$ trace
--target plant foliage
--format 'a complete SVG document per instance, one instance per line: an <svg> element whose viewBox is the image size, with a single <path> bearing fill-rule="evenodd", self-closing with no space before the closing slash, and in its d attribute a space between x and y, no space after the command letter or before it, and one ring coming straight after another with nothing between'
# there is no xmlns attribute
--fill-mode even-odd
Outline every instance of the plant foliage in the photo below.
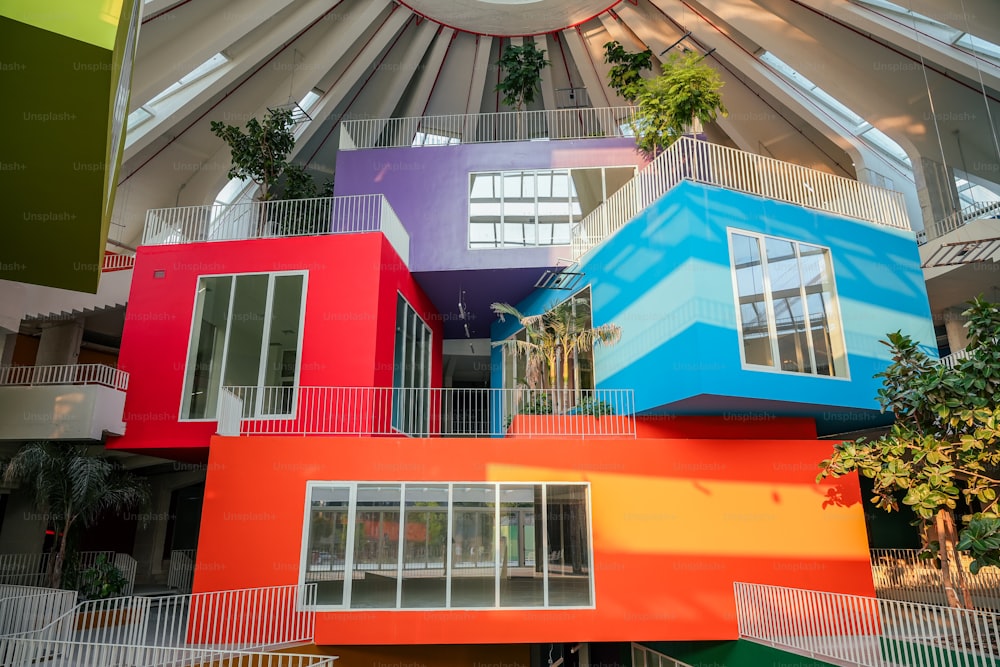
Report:
<svg viewBox="0 0 1000 667"><path fill-rule="evenodd" d="M702 61L703 57L694 52L687 52L682 55L674 54L662 65L662 74L643 83L636 98L637 105L636 118L633 124L638 149L649 155L654 155L673 144L679 137L689 131L696 118L704 123L713 122L719 115L726 116L728 112L723 103L720 93L723 83L717 72Z"/></svg>
<svg viewBox="0 0 1000 667"><path fill-rule="evenodd" d="M595 327L591 326L589 299L573 297L537 315L524 315L513 306L505 303L495 303L490 307L502 319L507 315L515 317L524 328L527 340L509 339L493 343L494 347L502 347L527 359L528 371L526 381L532 390L547 381L547 387L557 389L573 389L569 371L571 359L576 351L586 351L598 345L613 345L621 338L621 328L616 324L608 323Z"/></svg>
<svg viewBox="0 0 1000 667"><path fill-rule="evenodd" d="M651 48L641 52L628 52L618 41L610 41L604 44L605 53L604 58L605 63L613 65L608 72L608 84L620 97L633 104L644 86L643 71L652 69L652 53Z"/></svg>
<svg viewBox="0 0 1000 667"><path fill-rule="evenodd" d="M109 561L105 555L100 555L94 565L81 573L78 589L84 600L105 599L119 597L124 593L128 583L120 571Z"/></svg>
<svg viewBox="0 0 1000 667"><path fill-rule="evenodd" d="M271 189L288 166L287 157L294 146L292 111L288 109L270 110L261 122L254 117L247 122L245 133L239 126L227 125L218 121L211 121L211 131L227 143L231 151L232 166L227 174L230 179L251 179L260 186L260 200L272 199Z"/></svg>
<svg viewBox="0 0 1000 667"><path fill-rule="evenodd" d="M120 464L107 458L91 455L85 446L36 442L24 445L5 466L3 480L7 485L24 484L33 491L36 508L50 516L58 536L55 549L56 554L50 575L50 587L60 588L70 532L76 525L89 526L103 513L121 513L145 504L149 497L148 481L122 468Z"/></svg>
<svg viewBox="0 0 1000 667"><path fill-rule="evenodd" d="M974 573L986 565L1000 566L1000 515L997 504L1000 477L1000 306L976 298L964 314L968 319L968 356L950 368L927 357L910 337L896 331L882 342L891 348L894 362L878 376L884 380L877 397L884 411L892 411L896 420L888 433L877 439L836 444L832 457L822 462L818 481L826 477L836 477L856 471L874 481L874 495L871 501L885 512L899 510L897 497L914 511L926 528L934 522L939 540L929 545L932 554L947 558L949 533L955 534L955 512L961 499L974 511L964 516L954 549L969 553L974 559L969 569Z"/></svg>
<svg viewBox="0 0 1000 667"><path fill-rule="evenodd" d="M536 94L540 92L541 70L551 63L545 57L545 51L537 50L533 41L526 39L522 46L508 45L496 65L505 71L505 76L497 85L495 90L501 93L504 104L519 111L534 102Z"/></svg>

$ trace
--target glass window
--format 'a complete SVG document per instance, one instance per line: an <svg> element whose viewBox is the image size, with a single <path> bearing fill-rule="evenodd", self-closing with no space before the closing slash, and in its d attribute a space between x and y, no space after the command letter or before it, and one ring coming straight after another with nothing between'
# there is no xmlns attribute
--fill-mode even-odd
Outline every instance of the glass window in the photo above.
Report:
<svg viewBox="0 0 1000 667"><path fill-rule="evenodd" d="M732 263L744 362L749 365L768 367L782 371L842 377L847 375L846 353L837 305L829 249L780 238L735 231L730 234Z"/></svg>
<svg viewBox="0 0 1000 667"><path fill-rule="evenodd" d="M211 419L216 417L219 392L222 386L234 387L244 402L244 416L290 414L294 406L294 389L297 383L298 353L301 343L301 321L304 305L305 275L301 274L244 274L233 276L207 276L199 279L185 379L184 397L181 413L181 419Z"/></svg>
<svg viewBox="0 0 1000 667"><path fill-rule="evenodd" d="M525 170L504 172L470 173L469 225L469 244L471 248L491 248L569 245L573 223L578 223L636 175L635 166L568 169Z"/></svg>
<svg viewBox="0 0 1000 667"><path fill-rule="evenodd" d="M305 529L303 582L318 584L318 605L368 609L533 608L593 605L588 484L416 483L336 483L311 483Z"/></svg>
<svg viewBox="0 0 1000 667"><path fill-rule="evenodd" d="M393 379L394 395L392 419L393 428L412 436L429 433L429 394L432 350L430 329L403 297L398 293L396 317L396 333L394 351Z"/></svg>

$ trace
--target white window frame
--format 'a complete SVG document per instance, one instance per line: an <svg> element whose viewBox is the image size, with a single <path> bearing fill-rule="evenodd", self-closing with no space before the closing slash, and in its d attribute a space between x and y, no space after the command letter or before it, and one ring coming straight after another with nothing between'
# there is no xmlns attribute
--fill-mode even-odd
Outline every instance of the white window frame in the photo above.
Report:
<svg viewBox="0 0 1000 667"><path fill-rule="evenodd" d="M596 595L591 482L584 481L394 481L367 481L311 480L306 483L298 581L300 587L307 585L306 576L309 559L309 534L311 525L312 489L325 487L346 488L349 492L348 517L345 552L343 601L341 605L316 604L307 608L317 611L331 611L352 613L385 612L508 611L596 609ZM346 575L353 572L358 486L399 485L400 491L399 548L401 561L405 534L406 489L409 485L423 487L432 485L447 487L448 526L445 545L452 545L453 531L454 487L492 485L494 492L494 605L478 607L451 607L452 548L446 549L445 573L446 585L445 607L402 607L402 577L397 574L396 607L390 608L368 607L349 607L353 576ZM546 555L543 567L543 606L500 606L500 579L502 566L498 553L500 542L501 487L513 485L524 486L541 486L543 506L540 535L542 542L542 553ZM580 486L585 488L585 504L587 513L589 605L549 605L548 594L549 567L548 563L547 494L548 486ZM535 525L540 525L536 516Z"/></svg>
<svg viewBox="0 0 1000 667"><path fill-rule="evenodd" d="M736 228L728 227L727 232L728 245L727 249L737 326L736 330L742 370L770 372L793 376L845 381L850 381L849 354L847 350L843 319L841 314L839 293L833 263L833 255L830 248L816 243ZM825 250L828 263L832 296L830 301L831 321L836 318L837 327L829 332L831 340L831 354L838 345L843 352L844 374L823 375L816 372L815 351L811 327L805 329L809 346L810 366L813 371L807 372L785 370L781 368L776 319L766 253L766 242L768 238L791 243L795 249L804 317L806 322L810 321L799 251L799 245L804 244ZM764 300L768 327L768 334L774 367L747 362L743 336L743 327L737 271L734 253L734 235L751 237L760 240Z"/></svg>
<svg viewBox="0 0 1000 667"><path fill-rule="evenodd" d="M611 169L632 169L632 179L638 174L638 167L633 164L618 165L573 166L561 167L548 167L477 171L469 172L467 185L466 212L467 249L475 251L486 251L539 248L566 247L572 245L572 236L574 225L580 224L572 220L572 215L567 216L570 232L570 241L564 244L542 244L538 242L538 212L539 200L537 178L540 172L554 172L567 171L572 186L572 171L579 170L598 169L602 170L602 193L604 197L598 207L608 200L606 170ZM536 241L534 245L507 245L504 239L504 223L503 204L505 176L513 174L524 174L529 172L535 176L534 199ZM498 174L500 179L500 198L499 245L493 247L472 245L472 223L471 219L472 185L475 175ZM573 200L567 192L567 204L572 204Z"/></svg>
<svg viewBox="0 0 1000 667"><path fill-rule="evenodd" d="M268 275L267 299L264 317L265 325L262 337L261 352L262 363L258 373L258 389L262 386L270 335L269 322L273 307L273 291L276 277L298 275L303 276L298 332L297 349L290 414L273 414L261 415L261 406L262 392L258 391L252 419L257 417L273 419L297 415L297 399L302 359L302 348L309 271L305 270L295 271L231 273L211 274L198 274L195 286L195 294L186 351L185 365L183 374L178 418L178 422L218 422L218 404L215 417L191 418L183 417L185 406L189 400L188 386L189 368L192 361L191 348L194 339L196 323L200 322L198 295L202 279L231 277L229 304L229 318L226 322L231 322L233 299L237 277L249 275ZM224 385L226 359L228 350L230 331L227 326L226 337L222 352L219 393Z"/></svg>
<svg viewBox="0 0 1000 667"><path fill-rule="evenodd" d="M401 300L427 332L427 340L426 371L422 380L423 384L416 387L397 387L411 391L415 397L419 389L428 389L422 407L424 412L425 424L429 430L430 420L430 393L433 361L434 339L433 330L412 304L401 291L397 290L397 303ZM393 385L395 385L395 376L397 365L402 370L408 367L414 367L416 346L411 350L405 350L405 334L404 336L404 349L402 350L405 360L395 359L395 338L393 348ZM394 418L396 406L394 402L393 409Z"/></svg>

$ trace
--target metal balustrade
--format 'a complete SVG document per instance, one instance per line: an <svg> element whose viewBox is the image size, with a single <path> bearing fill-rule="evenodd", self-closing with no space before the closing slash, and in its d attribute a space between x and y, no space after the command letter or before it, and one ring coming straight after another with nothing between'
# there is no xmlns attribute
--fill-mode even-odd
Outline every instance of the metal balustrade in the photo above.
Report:
<svg viewBox="0 0 1000 667"><path fill-rule="evenodd" d="M70 385L99 385L123 391L127 391L129 374L119 369L103 364L77 364L71 365L23 366L0 366L0 386Z"/></svg>
<svg viewBox="0 0 1000 667"><path fill-rule="evenodd" d="M102 272L125 270L134 268L135 261L135 257L131 256L114 253L105 253L102 268Z"/></svg>
<svg viewBox="0 0 1000 667"><path fill-rule="evenodd" d="M141 646L166 646L184 648L220 648L228 650L255 650L313 641L315 626L316 584L307 584L218 591L180 595L129 597L85 601L43 628L15 636L42 641L68 641L98 644Z"/></svg>
<svg viewBox="0 0 1000 667"><path fill-rule="evenodd" d="M737 618L740 636L779 648L823 659L830 659L871 667L898 665L921 667L925 665L971 665L996 667L1000 662L1000 614L883 599L756 584L735 583Z"/></svg>
<svg viewBox="0 0 1000 667"><path fill-rule="evenodd" d="M39 587L12 585L0 585L0 636L5 636L39 630L49 625L72 610L77 603L77 592L73 591Z"/></svg>
<svg viewBox="0 0 1000 667"><path fill-rule="evenodd" d="M224 205L190 206L147 210L142 245L164 245L202 242L376 232L383 232L405 263L409 262L409 237L395 212L382 194L304 199L242 202Z"/></svg>
<svg viewBox="0 0 1000 667"><path fill-rule="evenodd" d="M224 387L219 406L219 435L374 435L423 437L582 436L635 436L634 391L614 389L587 390L343 387L242 387Z"/></svg>
<svg viewBox="0 0 1000 667"><path fill-rule="evenodd" d="M192 590L195 567L195 550L172 550L170 557L167 585L182 592L188 593Z"/></svg>
<svg viewBox="0 0 1000 667"><path fill-rule="evenodd" d="M10 666L40 663L54 667L145 667L149 666L166 667L320 667L332 665L337 658L333 656L311 655L289 653L237 651L214 649L197 649L155 646L140 646L125 644L107 644L12 637L2 637L0 641L0 665Z"/></svg>
<svg viewBox="0 0 1000 667"><path fill-rule="evenodd" d="M623 227L643 210L680 182L687 180L743 192L847 217L906 230L910 228L903 197L900 193L801 166L683 136L641 170L636 176L574 227L572 236L573 256L577 259Z"/></svg>
<svg viewBox="0 0 1000 667"><path fill-rule="evenodd" d="M926 231L926 239L934 239L940 237L965 225L977 220L989 218L1000 218L1000 200L991 202L972 204L955 213L935 222Z"/></svg>
<svg viewBox="0 0 1000 667"><path fill-rule="evenodd" d="M940 359L940 363L946 367L953 368L961 361L970 358L971 352L966 349L963 349L952 353Z"/></svg>
<svg viewBox="0 0 1000 667"><path fill-rule="evenodd" d="M944 605L949 604L943 588L943 572L936 567L933 560L919 558L920 551L915 549L872 549L871 557L873 579L877 597L910 602ZM959 563L951 562L952 576L963 585L976 609L987 611L1000 611L1000 568L986 567L974 575L968 570L973 559L963 552Z"/></svg>
<svg viewBox="0 0 1000 667"><path fill-rule="evenodd" d="M14 585L30 587L46 587L49 580L49 572L55 555L47 551L46 553L17 554L0 554L0 587ZM119 570L126 582L126 586L122 594L131 596L134 586L137 564L136 560L131 555L107 551L87 551L76 553L76 568L81 572L95 566L99 558L104 557Z"/></svg>
<svg viewBox="0 0 1000 667"><path fill-rule="evenodd" d="M399 147L436 146L457 144L507 142L549 139L555 140L631 136L631 124L635 117L635 107L582 108L394 118L345 120L340 125L340 150Z"/></svg>

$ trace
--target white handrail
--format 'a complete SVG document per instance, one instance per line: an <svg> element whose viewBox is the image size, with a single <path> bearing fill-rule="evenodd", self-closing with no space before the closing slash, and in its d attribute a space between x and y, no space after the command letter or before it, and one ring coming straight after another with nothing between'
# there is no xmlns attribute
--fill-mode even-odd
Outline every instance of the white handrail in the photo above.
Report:
<svg viewBox="0 0 1000 667"><path fill-rule="evenodd" d="M47 626L73 609L77 602L77 592L73 591L38 587L0 585L0 636L4 636L39 630Z"/></svg>
<svg viewBox="0 0 1000 667"><path fill-rule="evenodd" d="M0 386L70 385L99 385L123 391L127 391L129 374L117 368L103 364L77 364L73 365L23 366L0 366Z"/></svg>
<svg viewBox="0 0 1000 667"><path fill-rule="evenodd" d="M1000 658L1000 614L851 595L756 584L735 583L736 610L740 636L811 656L833 659L870 667L899 664L916 667L961 664L997 665Z"/></svg>
<svg viewBox="0 0 1000 667"><path fill-rule="evenodd" d="M376 232L384 232L407 265L409 238L391 206L380 193L321 198L240 202L231 204L148 209L142 240L142 245L165 245L201 242Z"/></svg>
<svg viewBox="0 0 1000 667"><path fill-rule="evenodd" d="M439 146L460 143L485 143L523 141L543 139L578 139L600 137L631 136L631 124L635 116L635 107L583 107L570 109L443 115L415 117L346 120L341 123L340 150L398 147Z"/></svg>
<svg viewBox="0 0 1000 667"><path fill-rule="evenodd" d="M167 585L184 593L190 593L192 589L196 561L195 550L172 550L171 552Z"/></svg>
<svg viewBox="0 0 1000 667"><path fill-rule="evenodd" d="M961 210L935 222L927 230L927 238L932 239L940 237L965 225L976 220L986 218L994 218L1000 215L1000 200L976 204L970 204Z"/></svg>
<svg viewBox="0 0 1000 667"><path fill-rule="evenodd" d="M947 605L948 601L943 586L943 573L931 559L920 559L918 549L871 549L871 557L873 580L877 596L881 598L912 602ZM984 567L975 576L968 570L973 559L963 552L958 563L950 561L952 576L960 577L975 607L984 611L1000 611L1000 568Z"/></svg>
<svg viewBox="0 0 1000 667"><path fill-rule="evenodd" d="M117 253L105 252L102 268L102 272L106 272L130 269L134 267L136 257Z"/></svg>
<svg viewBox="0 0 1000 667"><path fill-rule="evenodd" d="M967 359L971 356L971 352L967 349L962 349L941 358L939 361L944 367L953 368L961 360Z"/></svg>
<svg viewBox="0 0 1000 667"><path fill-rule="evenodd" d="M457 437L548 436L635 436L634 390L604 389L588 390L344 387L258 387L242 386L222 388L240 403L226 399L224 412L220 411L219 435L400 435L416 437L452 436Z"/></svg>
<svg viewBox="0 0 1000 667"><path fill-rule="evenodd" d="M900 193L801 166L688 137L682 137L641 170L636 176L574 227L572 239L574 258L578 259L590 249L604 241L681 181L688 180L751 194L908 231L909 223L903 198Z"/></svg>

